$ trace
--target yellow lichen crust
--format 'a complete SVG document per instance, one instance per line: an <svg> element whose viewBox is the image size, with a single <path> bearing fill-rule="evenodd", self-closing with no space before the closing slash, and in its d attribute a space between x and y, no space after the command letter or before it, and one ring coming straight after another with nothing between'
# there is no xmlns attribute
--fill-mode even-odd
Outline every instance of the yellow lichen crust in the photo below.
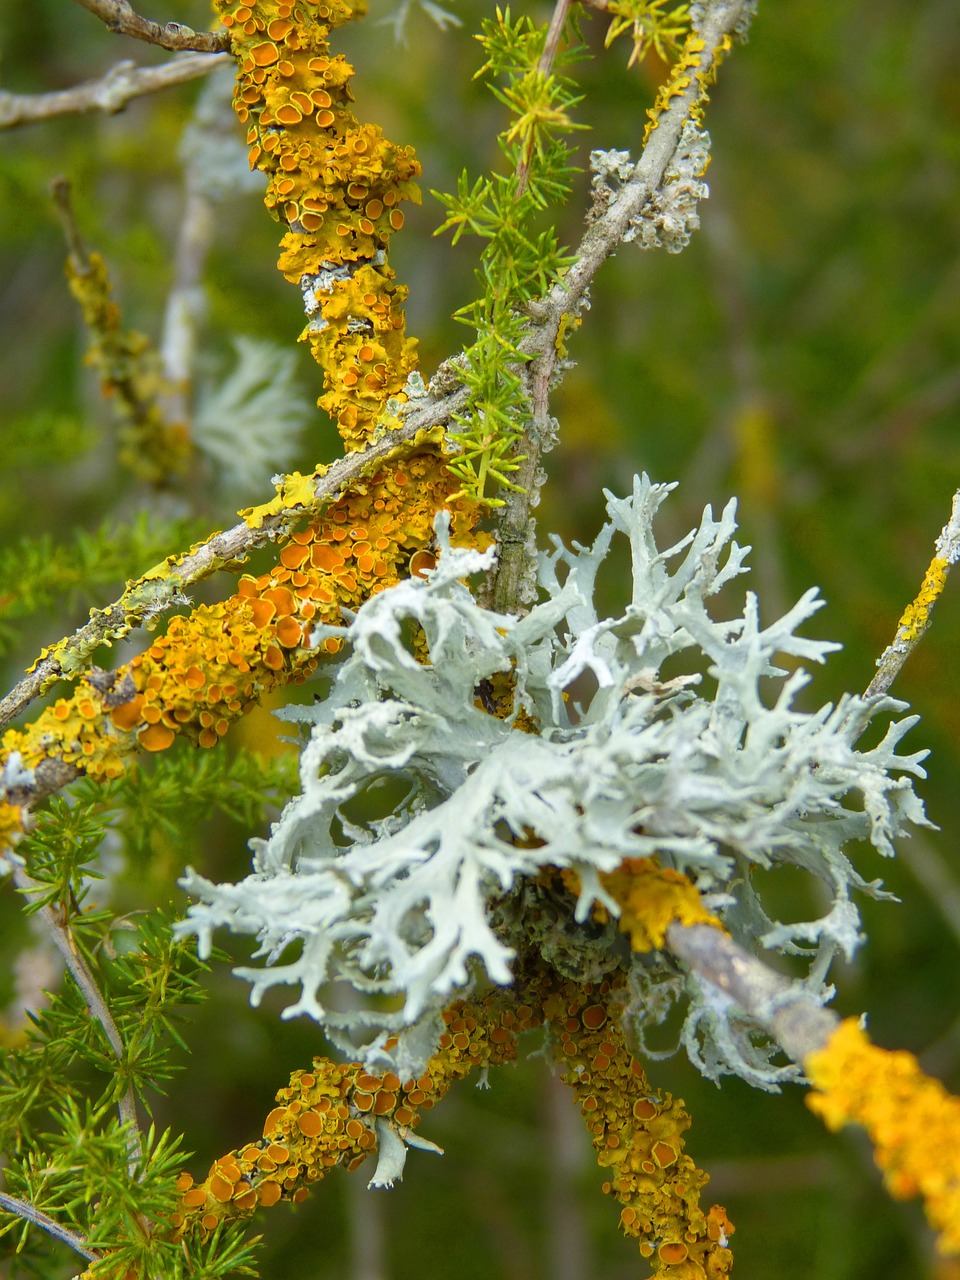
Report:
<svg viewBox="0 0 960 1280"><path fill-rule="evenodd" d="M940 1082L924 1074L914 1056L906 1051L889 1051L873 1045L855 1019L847 1019L836 1029L826 1047L804 1059L804 1068L814 1089L806 1103L832 1131L853 1123L863 1126L873 1144L876 1163L882 1170L890 1194L899 1200L922 1196L928 1218L937 1233L941 1252L960 1255L960 1099L950 1095Z"/></svg>
<svg viewBox="0 0 960 1280"><path fill-rule="evenodd" d="M632 951L645 952L664 947L667 927L674 922L685 925L708 924L723 930L721 921L705 907L697 889L687 877L673 869L661 867L655 857L625 859L616 871L600 874L601 886L621 907L617 923L620 930L629 935ZM561 873L564 884L571 892L579 896L581 883L575 872L566 869ZM599 903L594 906L594 916L604 924L609 917L606 907Z"/></svg>
<svg viewBox="0 0 960 1280"><path fill-rule="evenodd" d="M915 599L906 609L898 624L897 641L901 643L913 643L928 627L930 612L943 590L950 563L947 559L935 557L928 567L920 591Z"/></svg>
<svg viewBox="0 0 960 1280"><path fill-rule="evenodd" d="M691 1123L680 1099L651 1090L639 1061L628 1050L619 1023L621 993L607 982L581 986L566 982L545 1000L544 1013L558 1037L557 1057L564 1066L563 1079L573 1088L600 1163L612 1175L602 1188L621 1204L620 1224L625 1234L639 1240L640 1253L651 1261L655 1276L671 1280L706 1280L729 1275L733 1263L727 1240L734 1229L722 1206L715 1205L706 1213L699 1207L699 1193L709 1179L684 1152L682 1136Z"/></svg>
<svg viewBox="0 0 960 1280"><path fill-rule="evenodd" d="M434 513L445 505L451 511L454 544L470 541L475 512L470 503L448 500L457 483L436 454L423 453L388 466L329 507L324 514L293 535L280 554L279 563L259 577L241 576L237 593L220 603L198 606L190 614L173 618L167 631L131 662L104 679L104 672L83 675L71 696L59 700L24 730L9 730L2 739L3 757L18 750L27 769L53 757L74 765L93 778L112 778L124 773L124 758L137 749L164 751L181 735L204 748L216 745L231 723L253 707L265 693L282 684L302 681L316 666L318 653L337 651L340 642L328 639L316 649L309 641L314 622L339 623L341 608L357 609L364 600L409 575L411 561L432 540Z"/></svg>
<svg viewBox="0 0 960 1280"><path fill-rule="evenodd" d="M22 815L21 808L6 801L0 801L0 850L10 846L22 830Z"/></svg>
<svg viewBox="0 0 960 1280"><path fill-rule="evenodd" d="M711 64L707 70L703 70L701 65L706 43L695 31L688 36L667 80L661 85L653 107L647 111L648 120L643 139L644 148L650 135L658 126L660 116L671 104L674 98L685 93L695 79L699 89L699 96L691 112L691 116L696 122L701 123L709 86L715 82L718 69L727 52L733 47L731 34L725 34L714 53Z"/></svg>
<svg viewBox="0 0 960 1280"><path fill-rule="evenodd" d="M184 422L168 423L161 407L161 398L170 391L159 358L148 338L137 332L122 333L119 310L112 297L107 265L98 253L89 253L82 266L68 258L66 273L71 293L80 305L83 319L93 338L86 360L99 374L103 393L113 403L120 425L119 461L141 479L156 486L166 483L171 477L185 472L191 456L188 428Z"/></svg>
<svg viewBox="0 0 960 1280"><path fill-rule="evenodd" d="M359 123L349 108L352 68L341 55L331 56L327 40L329 31L365 13L365 0L298 0L297 4L274 0L216 0L215 8L230 33L239 68L234 104L241 120L247 122L251 164L269 175L266 206L289 230L283 238L279 269L301 288L308 324L302 335L324 371L326 391L318 403L335 418L348 449L363 447L389 397L402 398L407 376L416 366L415 341L405 336L402 303L406 295L385 260L391 235L403 225L402 200L420 201L415 179L421 171L411 149L390 144L377 126Z"/></svg>

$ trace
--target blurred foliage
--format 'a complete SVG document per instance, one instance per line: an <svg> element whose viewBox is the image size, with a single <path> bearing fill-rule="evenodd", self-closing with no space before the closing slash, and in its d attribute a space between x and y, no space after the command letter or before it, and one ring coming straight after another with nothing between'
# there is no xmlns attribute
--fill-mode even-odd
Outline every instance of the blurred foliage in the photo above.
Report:
<svg viewBox="0 0 960 1280"><path fill-rule="evenodd" d="M582 328L568 342L577 365L553 398L562 433L538 515L540 529L586 541L601 523L603 485L624 493L635 469L682 482L671 516L680 535L704 506L737 494L762 606L770 617L815 582L829 600L815 631L846 646L815 679L812 700L864 688L905 604L914 596L960 476L960 232L960 28L953 0L840 0L832 5L762 3L749 42L725 66L706 118L715 146L702 232L679 258L625 247L602 271ZM87 549L124 521L140 531L112 547L118 577L172 549L185 519L212 528L233 515L211 492L151 494L118 471L109 416L82 361L86 344L63 278L64 248L47 187L57 173L71 177L80 228L109 260L127 326L159 336L184 196L177 142L201 86L196 83L133 103L120 115L63 119L0 135L0 562L15 582L30 567L36 607L66 610L26 625L2 669L6 688L45 643L77 624L69 609L113 598L106 578L81 580ZM494 1075L492 1093L458 1092L431 1117L429 1134L448 1154L413 1158L404 1185L388 1195L335 1177L294 1213L279 1208L264 1221L263 1274L352 1275L383 1245L378 1280L415 1274L422 1279L618 1280L638 1274L636 1247L619 1238L585 1139L556 1101L542 1059ZM802 1091L761 1097L735 1081L717 1092L676 1059L652 1065L650 1076L686 1098L695 1120L689 1146L737 1223L737 1275L785 1280L865 1280L892 1272L903 1280L945 1280L957 1274L936 1261L918 1209L889 1204L862 1145L829 1137L802 1106ZM960 818L954 801L960 772L959 592L951 582L931 630L894 689L923 716L911 745L932 747L925 798L940 833L909 842L892 865L864 851L860 872L883 878L903 904L863 902L870 941L837 980L841 1012L869 1011L876 1041L908 1048L960 1092L960 1013L955 978L960 931ZM357 115L418 150L428 188L454 190L458 173L495 164L503 110L473 78L483 55L471 37L488 7L457 0L463 28L442 30L413 7L397 47L386 8L337 37L356 67ZM168 777L145 764L140 796L102 796L122 814L101 852L115 899L130 914L165 903L186 861L217 879L243 874L254 805L249 750L278 751L270 716L258 714L235 731L234 760L206 789L192 752L176 753L180 784L195 787L179 815ZM259 1129L277 1086L322 1047L312 1025L279 1023L269 1001L255 1011L223 961L203 978L209 995L202 1018L180 1026L191 1054L152 1105L157 1126L184 1133L194 1172ZM292 345L302 324L299 297L274 270L278 233L253 194L218 205L217 241L208 265L204 353L223 360L241 334ZM163 52L110 36L91 15L63 0L0 5L1 87L21 93L58 89L103 73L118 58L162 62ZM444 211L427 196L394 243L393 266L410 287L409 320L427 373L463 343L452 315L475 297L476 243L431 239ZM593 15L582 26L593 60L577 65L580 168L590 147L636 149L663 66L627 67L627 44L603 52L607 20ZM34 939L11 891L0 893L0 989L8 1031ZM319 414L304 434L299 466L332 456L331 433ZM578 239L588 179L582 174L556 232L566 245ZM163 0L149 15L207 26L206 7L190 0ZM263 784L277 796L293 780L281 745ZM29 1248L13 1268L0 1239L0 1275L29 1274ZM300 350L300 378L318 395L321 379ZM785 915L807 909L781 876ZM37 1263L51 1280L77 1270L64 1249L59 1270Z"/></svg>

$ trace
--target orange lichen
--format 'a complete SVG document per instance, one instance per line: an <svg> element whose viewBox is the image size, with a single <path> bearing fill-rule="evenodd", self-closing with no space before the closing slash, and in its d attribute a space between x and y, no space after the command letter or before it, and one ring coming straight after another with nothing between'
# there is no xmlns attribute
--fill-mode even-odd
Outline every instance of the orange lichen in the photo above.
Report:
<svg viewBox="0 0 960 1280"><path fill-rule="evenodd" d="M22 830L22 813L21 808L6 801L0 801L0 850L10 846L15 838Z"/></svg>
<svg viewBox="0 0 960 1280"><path fill-rule="evenodd" d="M391 396L401 400L407 376L415 364L414 343L404 335L403 296L384 260L391 233L403 222L396 205L419 196L413 180L420 170L410 151L387 143L377 127L358 124L349 109L352 68L326 46L329 30L363 13L364 3L266 0L249 5L217 0L217 9L230 33L239 65L235 110L250 123L251 162L270 176L266 202L275 216L288 224L280 266L303 290L310 322L305 333L325 370L326 393L321 402L336 418L348 448L363 446L375 425L397 424L385 409ZM422 441L411 458L384 464L379 474L361 481L280 554L280 563L267 575L242 581L233 597L173 619L166 634L115 675L112 695L82 676L72 696L61 699L24 731L9 731L2 740L5 753L20 749L28 767L56 757L97 779L119 777L130 751L165 749L180 735L205 748L214 746L232 721L276 685L304 678L318 660L309 640L313 623L339 621L341 605L356 608L366 597L406 577L410 560L431 542L433 517L446 504L453 511L455 539L466 541L477 514L468 502L449 502L457 488L444 463L440 444ZM90 270L77 276L76 289L96 331L114 335L119 322L101 261L91 257ZM276 512L315 505L316 473L286 477L272 502L243 513L252 528ZM337 652L339 641L324 639L320 652ZM152 576L176 572L166 562Z"/></svg>
<svg viewBox="0 0 960 1280"><path fill-rule="evenodd" d="M125 759L139 747L153 751L166 749L181 735L204 748L214 747L231 723L251 709L267 692L291 681L303 680L316 666L319 653L337 652L340 642L329 638L318 651L310 643L313 624L339 622L341 608L357 609L364 600L407 576L409 559L432 540L434 512L446 505L453 516L454 543L471 542L475 511L469 502L448 500L457 485L439 456L428 452L404 459L402 471L388 465L295 534L273 569L257 577L241 576L235 595L172 619L167 632L113 676L110 693L83 676L71 696L59 700L24 730L8 730L2 739L3 755L20 750L25 767L34 767L52 756L74 765L93 778L116 778L125 771ZM126 686L127 694L121 702L114 691Z"/></svg>
<svg viewBox="0 0 960 1280"><path fill-rule="evenodd" d="M951 1095L940 1082L924 1074L913 1054L903 1051L888 1051L872 1044L855 1019L843 1020L823 1049L806 1057L803 1064L814 1091L807 1097L807 1105L834 1131L849 1123L862 1125L873 1144L876 1163L882 1170L890 1194L899 1200L922 1196L929 1221L938 1234L938 1246L944 1254L960 1254L960 1099Z"/></svg>
<svg viewBox="0 0 960 1280"><path fill-rule="evenodd" d="M341 55L331 56L327 40L330 30L365 13L365 0L302 1L296 8L271 0L245 6L230 0L216 0L216 9L230 33L239 68L234 104L241 120L249 123L250 164L269 175L265 204L274 216L289 228L282 241L279 268L302 289L309 322L302 336L324 370L326 391L319 403L335 418L348 448L363 447L390 396L402 399L405 382L416 363L415 341L405 336L402 303L407 294L384 261L391 235L404 224L399 201L420 199L415 180L421 171L411 149L388 143L378 126L359 123L350 109L352 68ZM237 14L248 11L250 16L240 24Z"/></svg>
<svg viewBox="0 0 960 1280"><path fill-rule="evenodd" d="M921 588L915 600L907 607L898 624L897 640L902 643L912 643L925 631L929 623L930 612L943 590L951 562L942 557L934 557L927 569Z"/></svg>
<svg viewBox="0 0 960 1280"><path fill-rule="evenodd" d="M721 1205L704 1212L699 1205L699 1193L709 1179L684 1152L682 1135L691 1123L680 1099L651 1090L639 1061L628 1051L618 1019L624 992L608 981L595 985L564 982L547 995L542 1008L557 1037L556 1057L564 1066L563 1079L573 1088L601 1166L612 1173L602 1189L622 1204L620 1220L623 1233L638 1239L641 1253L657 1265L654 1275L681 1280L709 1280L728 1275L733 1261L726 1242L733 1229Z"/></svg>
<svg viewBox="0 0 960 1280"><path fill-rule="evenodd" d="M173 1219L174 1235L196 1230L204 1237L226 1218L245 1217L257 1207L300 1198L333 1167L357 1168L377 1146L376 1119L388 1120L403 1136L417 1127L422 1112L435 1106L453 1083L475 1070L515 1059L519 1033L548 1021L554 1033L553 1051L575 1093L602 1166L612 1173L603 1189L621 1203L621 1229L639 1242L641 1254L653 1261L656 1276L672 1280L716 1280L729 1274L732 1258L726 1242L733 1229L721 1205L702 1212L698 1194L708 1179L684 1152L682 1135L691 1123L681 1101L652 1092L638 1061L629 1053L618 1024L624 990L612 982L576 985L537 963L522 967L515 987L495 990L478 1001L459 1001L446 1009L438 1050L420 1076L403 1081L393 1073L374 1075L357 1063L337 1064L318 1057L309 1071L295 1071L265 1121L262 1137L215 1161L204 1182L196 1186L188 1173L180 1177L181 1202Z"/></svg>
<svg viewBox="0 0 960 1280"><path fill-rule="evenodd" d="M374 1077L358 1063L337 1064L318 1057L309 1071L294 1071L288 1086L277 1092L277 1105L267 1117L261 1138L213 1162L205 1182L195 1185L190 1174L182 1174L178 1186L183 1193L173 1224L176 1236L195 1229L205 1237L224 1219L248 1216L259 1205L268 1207L282 1200L297 1201L333 1168L342 1165L353 1171L377 1148L375 1119L390 1121L402 1136L418 1126L422 1111L431 1109L454 1083L474 1070L514 1059L518 1033L540 1021L529 1007L521 1017L509 994L498 990L479 1002L457 1002L443 1013L446 1028L438 1050L421 1076L402 1082L393 1072Z"/></svg>

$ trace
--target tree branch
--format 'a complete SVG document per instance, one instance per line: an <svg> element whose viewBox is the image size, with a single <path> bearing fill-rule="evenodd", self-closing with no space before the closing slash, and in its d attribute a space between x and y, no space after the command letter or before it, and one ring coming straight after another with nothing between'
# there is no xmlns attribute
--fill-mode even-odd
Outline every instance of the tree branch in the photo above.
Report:
<svg viewBox="0 0 960 1280"><path fill-rule="evenodd" d="M34 1224L69 1246L89 1261L95 1261L102 1257L99 1253L89 1248L83 1238L61 1225L29 1203L0 1192L0 1208L27 1220Z"/></svg>
<svg viewBox="0 0 960 1280"><path fill-rule="evenodd" d="M112 33L126 35L170 50L209 53L227 51L230 47L229 33L225 31L207 32L196 32L189 27L177 22L159 23L145 18L134 12L127 0L74 0L104 22Z"/></svg>
<svg viewBox="0 0 960 1280"><path fill-rule="evenodd" d="M774 972L720 930L710 925L683 925L675 922L667 928L666 939L669 950L703 978L731 997L744 1011L755 1017L783 1048L791 1059L801 1064L809 1054L823 1049L840 1020L837 1014L818 1005L800 985Z"/></svg>
<svg viewBox="0 0 960 1280"><path fill-rule="evenodd" d="M865 691L865 697L872 697L887 692L906 661L928 628L933 608L944 587L949 569L960 557L960 489L953 496L951 515L936 541L934 558L930 562L918 595L901 617L895 637L877 662L878 670Z"/></svg>
<svg viewBox="0 0 960 1280"><path fill-rule="evenodd" d="M92 611L90 621L46 651L27 674L0 703L0 729L20 715L31 702L60 678L73 676L85 668L97 647L122 636L147 619L183 601L184 589L227 567L237 567L255 549L284 536L305 515L339 499L357 481L424 432L446 424L452 414L463 407L467 392L459 387L433 402L413 401L401 429L383 433L373 445L343 456L317 477L310 507L297 504L283 507L254 522L242 521L227 531L217 533L187 553L164 562L162 577L151 571L129 584L119 599L104 609Z"/></svg>
<svg viewBox="0 0 960 1280"><path fill-rule="evenodd" d="M80 114L99 110L111 114L121 111L130 100L194 79L231 60L228 54L207 55L197 53L174 59L158 67L140 67L129 60L119 62L98 80L83 83L70 89L35 95L23 95L0 91L0 130L43 121L67 114Z"/></svg>
<svg viewBox="0 0 960 1280"><path fill-rule="evenodd" d="M589 225L566 275L540 302L529 304L530 327L522 346L533 357L526 371L534 414L519 450L528 456L518 477L528 491L510 494L501 515L501 556L491 594L500 601L511 595L517 609L515 590L529 575L530 508L538 486L539 459L550 429L546 398L560 355L558 339L564 317L577 314L599 267L619 246L632 218L638 215L660 183L679 142L684 123L704 91L704 84L726 39L742 16L743 0L716 0L707 8L700 32L703 48L683 90L669 96L632 175L606 209ZM381 434L374 445L344 456L326 469L318 469L311 501L266 504L269 510L219 533L184 555L172 558L128 585L120 599L103 610L94 610L88 623L44 652L25 678L0 703L0 728L9 723L58 679L77 675L87 667L97 646L128 634L133 627L184 600L183 589L221 569L241 564L255 548L288 535L298 520L332 502L398 450L402 451L424 432L445 425L464 407L468 391L460 386L441 385L436 378L436 397L408 404L402 428ZM75 766L38 768L37 794L48 794L78 775Z"/></svg>
<svg viewBox="0 0 960 1280"><path fill-rule="evenodd" d="M573 264L542 301L527 304L532 322L528 337L521 345L533 358L521 372L527 383L533 417L517 448L517 455L525 458L514 478L523 491L506 491L498 522L499 558L485 593L492 606L501 611L514 612L523 608L522 591L535 563L530 512L537 499L540 456L552 433L547 406L549 393L562 353L561 328L564 318L576 317L585 302L591 282L603 263L620 247L631 220L638 215L660 185L679 144L683 127L705 90L704 84L743 13L743 0L716 0L706 7L699 33L704 48L684 90L672 96L660 114L631 176L604 211L589 226L575 252ZM550 33L562 30L563 2L558 0ZM555 41L549 57L555 54Z"/></svg>

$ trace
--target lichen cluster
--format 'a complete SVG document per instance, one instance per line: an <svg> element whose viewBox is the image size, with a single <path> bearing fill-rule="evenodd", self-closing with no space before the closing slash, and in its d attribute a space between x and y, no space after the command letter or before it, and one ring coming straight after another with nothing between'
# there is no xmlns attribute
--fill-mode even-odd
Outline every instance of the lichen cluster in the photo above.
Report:
<svg viewBox="0 0 960 1280"><path fill-rule="evenodd" d="M521 620L480 606L463 580L490 568L490 554L450 548L438 520L439 562L427 579L411 578L365 601L348 626L314 633L345 645L326 670L334 685L320 700L281 712L310 731L300 758L300 788L266 838L252 841L252 872L236 883L217 884L191 868L181 883L196 900L177 929L196 933L204 956L221 927L257 938L255 961L239 971L256 1003L272 986L293 990L285 1016L311 1016L335 1037L354 1014L369 1068L381 1069L382 1036L430 1037L431 1020L482 973L499 985L514 981L513 952L532 926L520 911L512 936L497 929L494 915L548 868L566 872L579 895L565 912L581 941L597 906L618 919L639 950L662 946L666 921L717 923L712 913L737 903L723 922L743 945L808 956L810 999L828 999L824 976L832 954L854 951L861 935L854 893L879 891L859 875L845 852L851 839L869 840L880 853L893 853L892 836L926 818L911 784L923 757L896 750L912 720L894 720L875 746L859 746L870 720L902 710L893 700L851 698L807 712L797 702L808 675L783 670L783 656L820 662L833 646L800 633L819 605L810 591L784 617L760 627L756 598L747 593L740 616L713 617L713 596L744 571L732 504L716 519L708 508L698 529L665 553L656 543L653 518L670 489L642 477L628 499L608 498L609 521L591 547L555 548L540 561L541 598ZM769 1041L714 988L691 977L684 1043L697 1065L713 1079L730 1070L767 1089L800 1071L771 1061ZM823 912L779 922L750 868L796 865L829 895ZM631 601L615 616L602 616L595 598L596 582L616 534L630 543ZM357 1007L333 1026L322 999L328 984L343 981L361 993ZM512 682L504 720L495 715L503 676ZM660 672L681 655L688 674L664 679ZM424 649L414 658L407 638L412 627L424 635ZM376 803L386 784L396 798L385 813ZM403 1006L368 1000L373 993L401 1000Z"/></svg>
<svg viewBox="0 0 960 1280"><path fill-rule="evenodd" d="M722 928L720 919L707 909L699 893L688 877L668 867L661 867L656 856L648 858L627 858L613 872L600 872L599 879L602 890L620 909L615 921L620 931L628 935L632 950L640 953L663 948L668 926L675 922L686 925L707 924ZM583 891L580 879L575 871L562 872L562 882L578 899ZM594 918L604 924L611 916L603 902L596 902L593 909Z"/></svg>
<svg viewBox="0 0 960 1280"><path fill-rule="evenodd" d="M627 1049L617 1015L622 993L609 982L581 988L567 981L546 999L543 1009L557 1036L556 1056L566 1066L562 1078L573 1088L601 1167L611 1172L602 1189L621 1204L620 1224L625 1234L638 1239L641 1254L656 1267L654 1275L679 1280L701 1280L728 1275L733 1262L727 1239L734 1230L722 1206L714 1205L706 1214L699 1206L699 1194L709 1179L683 1150L682 1135L691 1123L680 1099L651 1090L641 1064Z"/></svg>
<svg viewBox="0 0 960 1280"><path fill-rule="evenodd" d="M260 577L243 576L234 595L171 620L167 632L129 663L110 673L82 671L72 694L57 701L24 730L9 730L1 742L5 756L17 750L30 769L54 757L98 780L120 777L131 752L165 750L180 736L208 749L272 687L303 679L316 665L319 653L340 648L335 640L310 648L311 627L338 621L341 608L356 609L362 601L419 568L432 537L434 513L445 506L452 512L456 541L469 542L477 511L467 499L451 500L459 485L447 469L440 436L424 434L403 453L384 461L377 473L359 482L283 546L278 564ZM385 260L390 234L403 224L400 201L419 198L413 179L420 169L410 150L388 144L377 127L358 124L349 109L351 66L327 47L329 30L365 12L363 4L265 1L247 5L222 1L216 5L239 60L235 110L250 126L251 162L270 176L266 205L289 228L282 241L281 269L301 286L310 323L304 333L324 370L326 391L320 403L335 417L348 450L364 446L376 426L397 425L387 402L398 408L415 361L415 343L404 335L403 297ZM75 275L91 328L113 334L118 322L104 271L93 254L90 273ZM243 513L253 528L275 511L314 507L313 490L315 475L287 477L273 501ZM176 576L176 563L166 563L156 573Z"/></svg>
<svg viewBox="0 0 960 1280"><path fill-rule="evenodd" d="M276 686L303 679L316 665L319 652L338 650L340 642L331 638L311 648L310 635L314 623L338 621L341 607L356 609L364 599L408 576L412 559L430 542L435 511L446 499L452 482L440 457L427 451L374 475L367 485L357 487L292 536L274 567L260 576L241 576L237 592L223 601L195 608L190 614L173 618L166 632L129 663L107 676L95 671L83 675L72 695L58 700L24 730L9 730L3 737L4 753L19 751L25 767L33 768L51 756L75 765L95 779L120 777L131 751L164 751L181 735L205 749L214 746L236 720ZM467 538L472 516L467 503L452 503L460 537Z"/></svg>
<svg viewBox="0 0 960 1280"><path fill-rule="evenodd" d="M177 1185L183 1194L172 1224L177 1236L193 1230L206 1237L226 1218L242 1217L283 1200L298 1202L335 1166L355 1170L377 1149L380 1161L370 1185L388 1185L403 1172L404 1145L433 1147L415 1134L423 1112L432 1108L455 1082L478 1070L515 1060L519 1034L547 1022L551 1052L574 1091L602 1166L611 1172L603 1190L621 1203L621 1226L656 1268L654 1274L672 1280L705 1280L728 1275L732 1259L726 1241L733 1229L721 1205L701 1211L698 1195L709 1179L684 1152L682 1136L691 1123L680 1100L652 1091L638 1060L627 1049L618 1021L624 998L622 980L580 984L561 979L541 962L531 961L512 988L492 991L480 1000L455 1002L444 1011L439 1047L420 1074L403 1081L393 1072L373 1074L358 1062L339 1064L318 1057L309 1071L295 1071L265 1121L262 1138L214 1161L203 1183L184 1172Z"/></svg>
<svg viewBox="0 0 960 1280"><path fill-rule="evenodd" d="M348 449L363 447L389 398L403 399L407 377L415 367L415 341L406 337L401 304L406 295L385 260L391 235L403 226L402 200L420 200L415 180L421 171L411 149L388 143L377 125L359 124L349 107L353 69L342 55L331 56L327 39L330 30L364 14L366 0L300 0L296 5L275 0L247 4L218 0L215 7L230 34L239 65L234 105L241 120L249 122L250 161L270 177L265 201L272 214L289 228L282 241L279 269L302 290L308 323L303 335L325 373L326 392L319 402L336 420Z"/></svg>
<svg viewBox="0 0 960 1280"><path fill-rule="evenodd" d="M339 1164L354 1170L379 1146L381 1163L371 1185L388 1185L402 1174L403 1154L397 1143L432 1146L413 1137L423 1112L433 1107L453 1084L473 1071L512 1060L516 1055L517 1035L542 1021L534 1006L497 990L482 1001L456 1003L444 1012L444 1029L437 1052L419 1075L403 1081L394 1073L371 1074L359 1062L339 1064L317 1057L309 1071L295 1071L276 1099L278 1104L266 1118L262 1138L214 1162L204 1183L195 1184L189 1174L182 1175L180 1186L184 1193L174 1226L179 1233L195 1228L208 1233L225 1217L251 1213L258 1204L269 1206L281 1199L301 1201L314 1183Z"/></svg>
<svg viewBox="0 0 960 1280"><path fill-rule="evenodd" d="M938 1233L938 1245L943 1253L960 1253L960 1099L949 1094L942 1084L924 1073L913 1055L904 1051L888 1051L872 1044L856 1019L845 1019L822 1050L807 1057L803 1063L813 1089L806 1103L834 1131L848 1124L860 1124L870 1137L877 1165L883 1170L886 1187L897 1200L922 1196L930 1223Z"/></svg>

